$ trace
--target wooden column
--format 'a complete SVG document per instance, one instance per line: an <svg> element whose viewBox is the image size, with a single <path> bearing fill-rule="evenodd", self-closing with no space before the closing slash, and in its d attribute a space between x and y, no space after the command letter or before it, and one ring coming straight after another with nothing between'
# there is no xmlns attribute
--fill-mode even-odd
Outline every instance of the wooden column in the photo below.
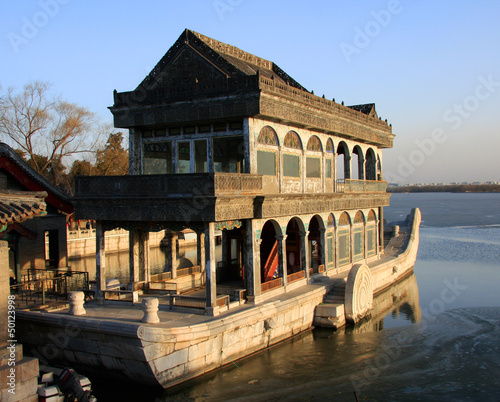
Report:
<svg viewBox="0 0 500 402"><path fill-rule="evenodd" d="M214 222L210 222L204 224L205 244L205 263L206 285L206 307L209 309L213 309L216 305L216 270L215 249L215 245Z"/></svg>
<svg viewBox="0 0 500 402"><path fill-rule="evenodd" d="M96 292L96 298L99 304L104 303L104 298L105 294L103 292L106 288L106 277L105 254L105 232L103 229L101 221L96 221Z"/></svg>

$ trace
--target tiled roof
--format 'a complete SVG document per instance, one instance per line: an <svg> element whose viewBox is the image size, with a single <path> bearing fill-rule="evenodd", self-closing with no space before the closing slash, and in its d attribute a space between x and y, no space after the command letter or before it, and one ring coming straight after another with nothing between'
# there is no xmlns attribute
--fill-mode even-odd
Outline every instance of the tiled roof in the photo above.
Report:
<svg viewBox="0 0 500 402"><path fill-rule="evenodd" d="M2 190L0 193L0 232L6 229L9 224L21 222L34 217L46 214L46 204L44 200L47 196L47 192L33 192L15 191Z"/></svg>
<svg viewBox="0 0 500 402"><path fill-rule="evenodd" d="M149 87L159 74L161 76L161 70L169 61L175 57L180 48L187 45L208 60L216 65L229 76L252 76L257 74L274 79L278 82L289 85L298 89L308 92L305 88L274 63L244 51L236 47L216 40L188 29L186 29L181 35L176 42L163 57L141 84L142 86Z"/></svg>
<svg viewBox="0 0 500 402"><path fill-rule="evenodd" d="M0 141L0 170L4 169L28 190L36 193L41 192L46 192L46 202L58 209L68 214L73 213L72 198L52 184L28 165L10 146Z"/></svg>

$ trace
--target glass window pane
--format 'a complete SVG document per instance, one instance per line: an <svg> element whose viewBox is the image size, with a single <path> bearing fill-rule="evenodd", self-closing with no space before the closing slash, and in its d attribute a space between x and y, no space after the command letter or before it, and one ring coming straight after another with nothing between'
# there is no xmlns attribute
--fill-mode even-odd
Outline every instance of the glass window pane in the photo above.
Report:
<svg viewBox="0 0 500 402"><path fill-rule="evenodd" d="M198 140L194 142L195 152L195 173L203 173L208 172L207 165L207 140Z"/></svg>
<svg viewBox="0 0 500 402"><path fill-rule="evenodd" d="M332 160L327 158L325 161L325 171L326 169L325 176L327 178L332 178Z"/></svg>
<svg viewBox="0 0 500 402"><path fill-rule="evenodd" d="M143 155L143 160L144 174L168 174L172 173L172 146L171 142L162 142L160 143L147 143L143 145L144 154Z"/></svg>
<svg viewBox="0 0 500 402"><path fill-rule="evenodd" d="M190 143L188 142L180 142L176 145L178 145L178 161L177 172L180 173L190 173Z"/></svg>
<svg viewBox="0 0 500 402"><path fill-rule="evenodd" d="M321 162L319 158L315 158L307 157L306 172L306 177L315 178L321 178L320 169Z"/></svg>
<svg viewBox="0 0 500 402"><path fill-rule="evenodd" d="M339 253L339 265L342 265L346 264L350 262L350 231L348 230L342 230L344 231L339 231L338 241Z"/></svg>
<svg viewBox="0 0 500 402"><path fill-rule="evenodd" d="M258 151L257 154L257 166L258 174L267 175L276 175L276 155L274 152Z"/></svg>
<svg viewBox="0 0 500 402"><path fill-rule="evenodd" d="M283 157L283 172L284 176L295 177L300 177L300 158L298 155L294 155L284 154Z"/></svg>

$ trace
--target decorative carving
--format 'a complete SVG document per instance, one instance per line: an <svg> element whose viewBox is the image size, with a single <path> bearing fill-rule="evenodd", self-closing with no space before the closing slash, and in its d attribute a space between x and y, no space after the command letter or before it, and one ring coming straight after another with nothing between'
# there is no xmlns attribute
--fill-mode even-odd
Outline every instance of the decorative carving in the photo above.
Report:
<svg viewBox="0 0 500 402"><path fill-rule="evenodd" d="M261 144L266 145L278 146L279 144L277 135L274 129L269 126L264 126L260 131L257 142Z"/></svg>
<svg viewBox="0 0 500 402"><path fill-rule="evenodd" d="M230 221L216 222L215 221L214 230L231 230L236 228L240 228L242 225L242 221L238 220L228 220Z"/></svg>
<svg viewBox="0 0 500 402"><path fill-rule="evenodd" d="M302 146L301 141L298 135L295 131L289 131L286 135L284 141L284 146L290 148L298 149L302 150Z"/></svg>
<svg viewBox="0 0 500 402"><path fill-rule="evenodd" d="M355 264L351 270L348 277L345 290L345 309L346 319L355 323L359 321L363 318L369 315L373 305L373 284L371 272L367 266L363 264Z"/></svg>
<svg viewBox="0 0 500 402"><path fill-rule="evenodd" d="M310 138L307 145L307 150L309 151L322 152L323 150L322 145L320 139L316 136L314 135L310 137Z"/></svg>

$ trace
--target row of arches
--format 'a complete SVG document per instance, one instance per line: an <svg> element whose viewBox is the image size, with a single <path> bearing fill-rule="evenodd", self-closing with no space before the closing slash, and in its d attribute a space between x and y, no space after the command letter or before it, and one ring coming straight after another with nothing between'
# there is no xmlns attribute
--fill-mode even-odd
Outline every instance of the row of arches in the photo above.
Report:
<svg viewBox="0 0 500 402"><path fill-rule="evenodd" d="M366 151L363 151L360 145L355 145L351 150L346 142L341 140L336 147L332 139L328 138L324 146L319 136L314 135L310 136L305 147L301 138L297 132L290 130L285 135L282 146L282 151L286 154L287 152L308 151L322 156L324 155L327 160L325 164L325 175L327 178L331 177L329 174L333 166L328 160L336 158L336 164L335 175L337 179L378 180L378 174L381 170L380 159L373 148L369 147ZM276 131L270 126L264 126L260 131L257 139L257 143L262 146L269 147L279 147L280 143Z"/></svg>
<svg viewBox="0 0 500 402"><path fill-rule="evenodd" d="M299 217L293 217L289 219L285 231L274 218L267 220L262 227L260 238L261 281L264 292L266 284L273 284L272 288L300 279L307 277L314 273L343 266L376 255L378 248L378 230L377 217L375 211L371 209L366 215L360 210L352 215L347 212L342 212L336 219L333 213L329 214L325 222L321 216L315 215L305 222Z"/></svg>

